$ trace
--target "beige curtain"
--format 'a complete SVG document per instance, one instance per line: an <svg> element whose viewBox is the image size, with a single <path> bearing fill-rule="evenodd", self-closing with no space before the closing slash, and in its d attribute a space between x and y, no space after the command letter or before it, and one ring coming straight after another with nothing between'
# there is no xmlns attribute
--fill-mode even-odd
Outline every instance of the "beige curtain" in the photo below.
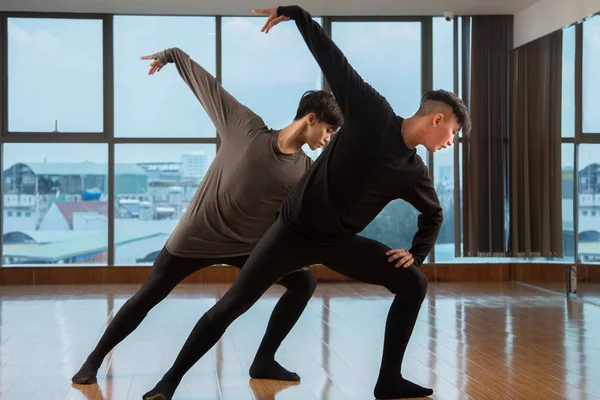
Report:
<svg viewBox="0 0 600 400"><path fill-rule="evenodd" d="M561 140L562 32L558 31L516 49L511 56L511 104L509 161L510 203L510 217L509 254L515 257L561 257L563 253L562 239Z"/></svg>
<svg viewBox="0 0 600 400"><path fill-rule="evenodd" d="M463 138L463 240L465 256L504 256L506 251L505 209L506 209L508 151L509 111L509 55L513 45L513 16L472 16L471 74L470 107L472 122L472 129L470 137Z"/></svg>

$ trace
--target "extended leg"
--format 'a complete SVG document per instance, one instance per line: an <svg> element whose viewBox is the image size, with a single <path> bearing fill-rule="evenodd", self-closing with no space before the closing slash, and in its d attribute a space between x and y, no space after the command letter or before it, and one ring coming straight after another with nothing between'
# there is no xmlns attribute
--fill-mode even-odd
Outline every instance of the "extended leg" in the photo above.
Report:
<svg viewBox="0 0 600 400"><path fill-rule="evenodd" d="M154 388L142 397L146 400L170 400L184 375L199 359L215 345L230 324L252 306L270 286L289 273L305 265L310 265L310 254L300 241L277 220L265 234L242 269L236 281L218 302L201 318L193 329L173 365Z"/></svg>
<svg viewBox="0 0 600 400"><path fill-rule="evenodd" d="M108 353L138 327L150 310L160 302L186 277L195 271L219 261L211 259L199 259L183 258L171 255L164 247L155 261L150 275L135 295L130 298L119 310L109 325L96 346L80 369L72 378L72 382L78 384L91 384L96 382L97 371ZM245 258L240 258L242 263Z"/></svg>

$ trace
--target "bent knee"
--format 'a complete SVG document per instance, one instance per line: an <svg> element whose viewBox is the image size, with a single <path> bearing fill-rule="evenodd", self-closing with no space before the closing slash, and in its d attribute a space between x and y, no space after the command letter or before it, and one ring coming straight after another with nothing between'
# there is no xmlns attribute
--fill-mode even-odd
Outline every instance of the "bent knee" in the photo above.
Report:
<svg viewBox="0 0 600 400"><path fill-rule="evenodd" d="M425 299L427 293L428 283L427 277L425 275L418 267L412 266L405 270L403 275L390 284L388 288L392 293L405 297L407 300L416 301L420 303Z"/></svg>
<svg viewBox="0 0 600 400"><path fill-rule="evenodd" d="M296 297L305 301L308 301L313 295L317 285L317 277L308 269L304 269L293 272L284 278L279 282L282 284Z"/></svg>

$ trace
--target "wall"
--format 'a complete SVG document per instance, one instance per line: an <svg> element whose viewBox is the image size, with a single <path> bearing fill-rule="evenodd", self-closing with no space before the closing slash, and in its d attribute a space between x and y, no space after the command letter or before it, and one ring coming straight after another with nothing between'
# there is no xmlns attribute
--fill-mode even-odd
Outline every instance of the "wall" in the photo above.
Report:
<svg viewBox="0 0 600 400"><path fill-rule="evenodd" d="M515 48L548 34L565 26L578 21L590 15L600 11L600 0L541 0L528 8L516 14L514 22L514 46Z"/></svg>

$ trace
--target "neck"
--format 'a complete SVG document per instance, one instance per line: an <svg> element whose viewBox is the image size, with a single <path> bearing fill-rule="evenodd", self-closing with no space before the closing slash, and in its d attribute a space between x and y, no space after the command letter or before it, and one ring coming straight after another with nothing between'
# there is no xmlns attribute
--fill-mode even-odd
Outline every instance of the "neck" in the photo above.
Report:
<svg viewBox="0 0 600 400"><path fill-rule="evenodd" d="M298 120L293 122L281 130L278 135L278 145L281 152L285 154L291 154L299 152L302 148L305 143L301 136L304 129L303 122L302 120Z"/></svg>
<svg viewBox="0 0 600 400"><path fill-rule="evenodd" d="M421 130L419 127L419 121L415 115L411 117L403 120L402 129L402 134L406 147L410 149L414 149L417 145L421 144L421 140L420 135Z"/></svg>

